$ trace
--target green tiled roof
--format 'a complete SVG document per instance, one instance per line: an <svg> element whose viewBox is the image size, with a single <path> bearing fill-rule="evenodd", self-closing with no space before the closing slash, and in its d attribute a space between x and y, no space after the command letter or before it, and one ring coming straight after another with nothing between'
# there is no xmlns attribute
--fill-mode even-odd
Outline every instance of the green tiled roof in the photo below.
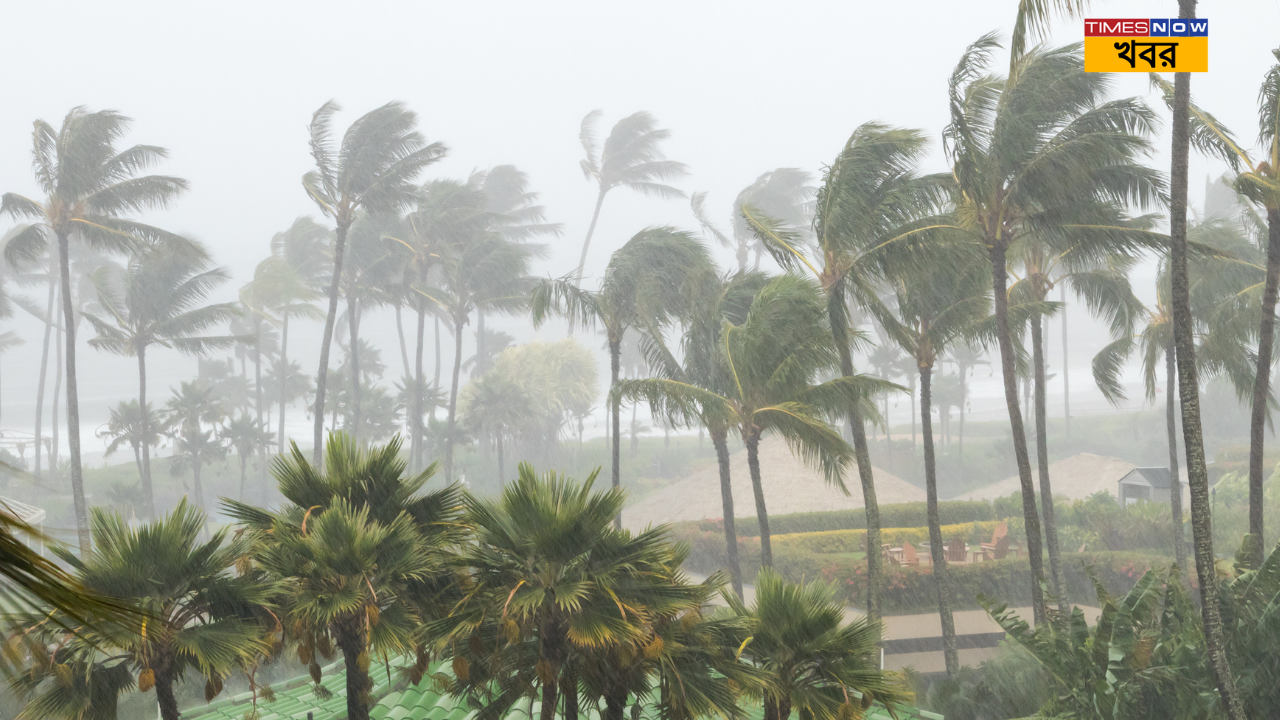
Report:
<svg viewBox="0 0 1280 720"><path fill-rule="evenodd" d="M393 671L389 685L386 671L372 668L371 677L374 682L372 696L380 698L370 712L371 720L472 720L475 713L455 698L437 693L429 676L423 678L416 686L397 689L402 683ZM305 720L308 712L312 712L315 720L335 720L345 717L345 672L341 663L335 663L323 668L322 685L334 694L325 701L315 695L309 677L304 676L279 684L275 688L275 702L258 704L259 720ZM185 720L242 720L252 705L251 693L245 693L183 710ZM899 706L898 713L899 720L943 720L942 716L913 708ZM520 702L510 711L504 720L530 720L528 702ZM872 706L865 717L869 720L892 720L888 712L878 704ZM589 707L582 707L580 720L599 720L599 713ZM749 720L763 720L763 708L755 706L746 708ZM407 659L391 660L392 668L402 668ZM539 711L540 702L534 701L532 711L535 717ZM646 711L644 720L655 720ZM446 666L436 669L447 673L450 669Z"/></svg>

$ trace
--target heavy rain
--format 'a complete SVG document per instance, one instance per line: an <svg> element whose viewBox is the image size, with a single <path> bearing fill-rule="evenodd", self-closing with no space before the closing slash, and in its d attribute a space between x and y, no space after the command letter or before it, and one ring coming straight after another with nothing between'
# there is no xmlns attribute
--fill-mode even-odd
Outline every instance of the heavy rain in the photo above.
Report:
<svg viewBox="0 0 1280 720"><path fill-rule="evenodd" d="M1258 720L1280 717L1280 449L1276 431L1280 274L1280 2L1027 0L920 2L175 3L111 0L97 3L5 3L0 164L0 720L1012 720L1016 718Z"/></svg>

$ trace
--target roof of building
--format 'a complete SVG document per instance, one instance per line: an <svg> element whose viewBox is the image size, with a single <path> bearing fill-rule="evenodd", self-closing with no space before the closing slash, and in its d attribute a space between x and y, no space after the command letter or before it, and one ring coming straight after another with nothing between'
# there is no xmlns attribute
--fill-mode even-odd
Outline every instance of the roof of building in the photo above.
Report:
<svg viewBox="0 0 1280 720"><path fill-rule="evenodd" d="M1144 484L1154 488L1167 489L1171 487L1171 477L1168 467L1139 467L1132 470L1121 478L1118 482L1133 484Z"/></svg>
<svg viewBox="0 0 1280 720"><path fill-rule="evenodd" d="M371 695L380 699L370 711L370 720L473 720L477 712L459 699L438 693L429 672L416 686L410 687L393 671L389 680L387 671L370 672L375 685ZM267 703L259 699L257 720L305 720L309 711L315 720L333 720L346 717L345 692L345 672L342 662L323 667L322 685L332 693L327 699L317 698L307 675L276 685L274 702ZM243 693L207 704L184 709L182 715L187 720L242 720L252 706L252 694ZM896 708L898 720L943 720L944 716L900 705ZM531 709L528 703L518 703L502 720L529 720L539 712L540 702L535 701ZM865 720L891 720L889 711L877 703L867 710ZM580 720L600 720L600 713L593 708L583 707L580 712ZM763 708L747 707L748 720L763 720ZM407 660L399 659L390 662L393 669L403 667ZM642 720L657 720L657 714L646 711ZM451 671L447 665L440 665L434 671L447 674Z"/></svg>

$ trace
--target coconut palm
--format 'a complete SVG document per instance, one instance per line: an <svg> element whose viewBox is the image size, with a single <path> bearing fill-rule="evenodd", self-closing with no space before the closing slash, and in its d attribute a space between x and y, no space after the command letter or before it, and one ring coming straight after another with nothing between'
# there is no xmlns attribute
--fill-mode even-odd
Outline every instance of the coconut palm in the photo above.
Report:
<svg viewBox="0 0 1280 720"><path fill-rule="evenodd" d="M388 103L357 119L345 132L341 144L334 145L331 126L332 116L341 108L331 100L314 112L310 126L310 148L317 167L303 176L303 187L325 216L332 218L335 224L332 277L328 292L329 305L325 321L316 386L313 459L319 464L323 449L323 432L328 361L342 280L347 234L360 209L378 215L395 215L414 201L415 188L410 184L424 169L444 156L446 148L440 143L428 144L415 129L416 115L398 102Z"/></svg>
<svg viewBox="0 0 1280 720"><path fill-rule="evenodd" d="M583 290L578 287L578 278L545 279L535 285L531 293L530 307L535 329L553 314L565 317L571 327L593 328L599 326L605 331L610 357L610 392L614 391L619 383L622 343L626 331L643 323L660 326L688 310L685 287L711 264L706 249L688 233L667 226L641 230L615 252L597 290ZM611 395L610 408L612 465L611 478L613 488L620 487L620 397Z"/></svg>
<svg viewBox="0 0 1280 720"><path fill-rule="evenodd" d="M914 359L919 379L927 510L933 576L937 585L945 664L948 675L953 676L960 670L944 545L938 511L937 473L931 415L933 371L940 358L955 344L976 335L982 321L988 316L990 307L989 280L983 257L972 246L954 245L934 249L932 261L923 268L918 267L906 276L890 278L889 284L896 300L896 309L892 311L882 305L871 306L887 335Z"/></svg>
<svg viewBox="0 0 1280 720"><path fill-rule="evenodd" d="M140 479L142 475L142 445L155 446L160 442L160 423L149 419L153 412L148 404L148 419L144 420L138 400L122 401L110 410L110 418L106 426L98 431L98 437L110 440L104 452L104 457L109 457L119 450L126 443L132 448Z"/></svg>
<svg viewBox="0 0 1280 720"><path fill-rule="evenodd" d="M204 543L198 542L207 518L183 501L173 512L151 523L131 528L117 515L95 507L91 518L96 550L81 558L61 548L53 551L70 566L79 585L95 595L135 606L145 614L145 624L70 626L73 633L57 629L36 618L26 629L58 649L53 653L36 653L29 669L14 680L19 691L39 693L24 710L23 717L114 717L117 694L132 687L136 676L139 691L156 690L160 717L169 720L180 718L174 687L192 670L206 680L205 695L210 700L221 691L224 679L270 648L270 625L259 622L260 609L272 590L255 576L240 574L234 569L247 544L220 530Z"/></svg>
<svg viewBox="0 0 1280 720"><path fill-rule="evenodd" d="M169 470L176 474L190 468L193 478L192 490L194 494L197 508L203 510L203 490L201 482L201 471L203 466L225 456L225 448L213 432L213 428L219 424L228 413L211 386L198 382L182 382L165 405L163 411L165 431L174 439L174 459Z"/></svg>
<svg viewBox="0 0 1280 720"><path fill-rule="evenodd" d="M34 123L32 159L36 181L45 199L36 200L12 192L0 196L0 213L32 221L11 237L4 251L12 265L40 256L50 243L56 243L66 347L67 417L72 489L79 543L83 553L89 551L90 538L81 464L79 401L76 356L75 316L70 267L70 245L72 237L95 248L119 252L140 242L171 238L168 232L122 217L144 209L164 207L188 187L183 179L156 175L137 175L168 155L162 147L139 145L117 152L116 143L127 130L130 120L114 111L90 112L83 107L73 108L65 117L59 130L41 119Z"/></svg>
<svg viewBox="0 0 1280 720"><path fill-rule="evenodd" d="M785 268L814 275L825 295L829 325L840 360L839 370L844 377L853 377L849 304L874 293L875 286L887 269L914 255L913 248L937 226L950 223L933 217L941 198L939 178L919 175L915 170L927 146L923 134L915 130L891 128L878 123L866 123L855 130L824 175L817 199L813 223L815 247L806 249L803 233L749 205L742 207L741 216L766 249ZM856 404L845 410L849 421L867 517L867 548L879 548L879 511L863 416ZM881 573L881 558L878 552L868 552L868 612L877 617L880 611L878 591ZM913 384L916 374L907 373Z"/></svg>
<svg viewBox="0 0 1280 720"><path fill-rule="evenodd" d="M760 441L765 433L778 433L804 461L820 469L826 481L844 491L843 474L854 453L826 418L855 404L875 412L868 399L878 392L897 386L862 375L842 376L818 385L814 378L839 367L839 357L825 321L826 309L817 286L803 278L787 274L771 281L756 294L741 326L726 323L722 332L719 358L729 379L727 390L704 389L690 383L660 378L621 381L610 399L625 397L647 401L654 407L676 404L674 412L689 418L711 413L738 432L746 448L760 534L762 566L772 565L771 541L758 454ZM661 410L660 415L673 415L673 410Z"/></svg>
<svg viewBox="0 0 1280 720"><path fill-rule="evenodd" d="M574 278L582 277L589 247L605 197L615 187L627 187L643 194L666 199L684 197L684 192L662 182L686 175L687 165L666 159L659 145L670 136L670 131L658 128L656 119L648 112L640 111L617 121L601 148L596 140L596 123L602 114L602 110L593 110L584 117L580 127L580 139L586 157L579 162L585 177L596 182L598 192L595 206Z"/></svg>
<svg viewBox="0 0 1280 720"><path fill-rule="evenodd" d="M866 616L846 623L844 608L834 598L834 589L818 580L807 585L789 583L767 568L757 576L755 602L749 607L734 595L724 594L732 613L742 620L742 653L765 672L764 713L765 720L788 720L793 710L806 719L827 720L858 716L875 701L891 708L909 697L908 691L880 668L881 621Z"/></svg>
<svg viewBox="0 0 1280 720"><path fill-rule="evenodd" d="M347 253L343 273L342 292L347 304L345 312L348 328L347 348L355 347L361 344L359 333L360 325L365 311L385 303L394 303L391 278L395 258L389 251L391 247L384 237L388 231L394 231L399 221L394 215L375 216L361 212L352 224L347 241ZM362 418L362 375L360 365L363 353L347 353L347 383L344 389L348 401L346 409L352 421L344 428L359 441L361 436Z"/></svg>
<svg viewBox="0 0 1280 720"><path fill-rule="evenodd" d="M1158 235L1131 227L1119 209L1129 204L1145 208L1159 201L1164 186L1157 173L1136 162L1149 150L1148 136L1156 118L1138 99L1103 101L1110 82L1104 75L1084 73L1079 45L1056 48L1037 47L1022 53L1015 33L1015 58L1008 79L987 72L991 54L999 42L989 33L967 48L949 80L951 120L944 132L944 145L953 167L959 230L967 240L985 247L992 267L996 333L1021 487L1036 620L1044 621L1042 536L1017 389L1017 363L1009 317L1008 256L1020 240L1037 234L1060 240L1064 246L1089 239L1092 248L1106 247L1110 253L1129 254L1160 239Z"/></svg>
<svg viewBox="0 0 1280 720"><path fill-rule="evenodd" d="M242 412L238 417L229 421L218 432L220 439L227 443L235 450L240 468L240 484L237 499L243 501L248 459L268 444L274 439L264 423L256 418Z"/></svg>
<svg viewBox="0 0 1280 720"><path fill-rule="evenodd" d="M280 350L274 370L277 378L291 375L291 364L288 357L289 320L295 317L306 319L319 319L323 316L312 303L322 296L325 280L331 274L330 259L325 252L332 232L308 217L298 217L289 228L273 236L271 242L272 257L261 264L255 275L261 272L265 282L274 291L272 309L280 319ZM286 407L306 393L291 396L289 383L281 382L275 385L279 405L277 438L279 454L284 454Z"/></svg>
<svg viewBox="0 0 1280 720"><path fill-rule="evenodd" d="M228 513L251 528L253 560L284 589L278 601L283 620L294 628L300 659L308 665L313 681L320 682L320 659L337 647L345 661L347 718L367 720L371 706L370 656L413 653L419 649L416 629L424 621L416 595L428 579L442 573L442 548L460 539L454 510L459 500L456 485L423 495L418 493L435 472L435 465L417 476L407 477L398 439L382 447L360 449L348 435L331 434L323 472L308 462L295 444L290 455L272 467L286 504L273 513L238 502L224 501Z"/></svg>
<svg viewBox="0 0 1280 720"><path fill-rule="evenodd" d="M139 373L139 406L147 405L146 352L152 346L168 347L187 355L202 355L213 349L231 347L236 338L228 335L205 335L208 330L238 315L235 305L229 303L199 304L229 278L225 269L213 267L206 253L196 244L185 242L156 244L135 253L124 268L106 266L93 276L103 317L89 313L84 314L97 331L97 336L89 341L93 347L117 354L137 357ZM145 442L142 447L142 483L146 516L151 519L155 512L150 463L150 446ZM145 413L142 418L141 438L148 438L150 417Z"/></svg>
<svg viewBox="0 0 1280 720"><path fill-rule="evenodd" d="M494 498L466 497L464 522L474 530L475 541L458 547L455 564L466 576L467 595L452 611L427 625L438 649L454 656L453 667L463 692L479 692L497 686L483 715L501 717L521 695L541 693L541 720L552 720L563 698L565 720L577 718L579 680L586 653L647 640L645 627L654 612L645 579L672 571L665 527L652 528L635 536L610 527L625 501L625 492L617 488L594 492L595 472L581 484L552 472L540 477L531 466L522 462L518 478ZM697 596L688 588L669 587L665 600L668 605ZM491 647L485 655L466 650Z"/></svg>

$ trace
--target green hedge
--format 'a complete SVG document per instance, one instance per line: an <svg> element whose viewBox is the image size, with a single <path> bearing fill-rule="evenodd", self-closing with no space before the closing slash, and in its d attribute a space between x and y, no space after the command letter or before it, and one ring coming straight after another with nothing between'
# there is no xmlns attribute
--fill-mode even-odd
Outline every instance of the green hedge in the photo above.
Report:
<svg viewBox="0 0 1280 720"><path fill-rule="evenodd" d="M816 553L840 553L865 551L865 530L834 530L777 535L772 536L772 544L775 549L788 548ZM944 525L940 529L945 541L958 535L972 545L988 541L996 527L1003 521L990 520L978 522ZM929 540L928 527L888 528L882 530L881 542L897 546L909 543L918 545Z"/></svg>
<svg viewBox="0 0 1280 720"><path fill-rule="evenodd" d="M982 594L1016 606L1030 604L1030 568L1026 557L1012 557L997 561L948 565L954 609L978 609L977 596ZM1172 565L1172 559L1159 555L1130 552L1064 552L1068 598L1073 602L1094 605L1097 601L1093 585L1083 567L1091 565L1105 587L1117 595L1127 592L1148 568ZM774 546L774 567L783 576L795 581L822 578L840 587L846 601L856 606L864 605L866 561L840 558L781 543ZM924 612L936 609L936 585L929 565L916 568L886 566L881 595L884 611L892 613ZM726 567L723 534L688 527L675 532L675 539L689 544L691 552L685 566L693 572L709 573ZM751 582L759 565L760 549L758 538L742 538L739 542L740 563L747 582Z"/></svg>
<svg viewBox="0 0 1280 720"><path fill-rule="evenodd" d="M850 510L774 515L769 516L770 531L774 535L837 530L866 529L865 509ZM942 524L953 524L989 521L1011 516L1012 513L997 514L997 510L990 502L980 501L944 501L939 503L939 517ZM880 505L881 528L913 528L927 525L926 502ZM759 536L759 527L753 518L738 520L736 529L740 536ZM722 520L706 520L695 523L700 530L723 532ZM1014 513L1021 514L1020 506Z"/></svg>

